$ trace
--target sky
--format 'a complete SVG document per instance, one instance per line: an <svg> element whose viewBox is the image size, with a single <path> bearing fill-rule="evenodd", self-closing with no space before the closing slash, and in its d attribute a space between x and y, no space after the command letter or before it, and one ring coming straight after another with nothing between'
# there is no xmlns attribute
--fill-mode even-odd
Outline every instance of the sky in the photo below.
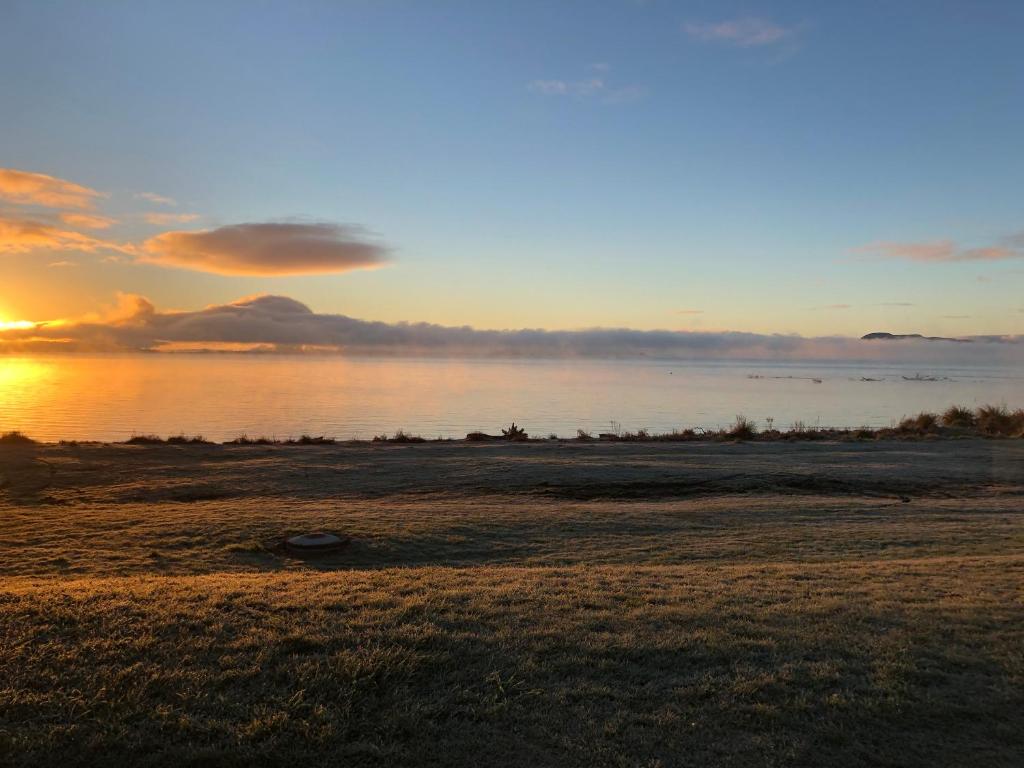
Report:
<svg viewBox="0 0 1024 768"><path fill-rule="evenodd" d="M1024 4L1017 2L565 2L64 2L1 0L0 18L0 340L96 343L97 333L146 346L162 342L163 316L254 306L293 320L295 303L317 315L360 319L368 330L404 322L479 329L690 331L692 339L737 334L855 337L873 331L959 337L1024 335L1024 45ZM286 343L253 330L210 337L217 342ZM288 330L288 344L322 344L322 333L305 339ZM202 343L202 332L189 330L166 340ZM265 293L294 303L252 301ZM122 331L148 322L148 335Z"/></svg>

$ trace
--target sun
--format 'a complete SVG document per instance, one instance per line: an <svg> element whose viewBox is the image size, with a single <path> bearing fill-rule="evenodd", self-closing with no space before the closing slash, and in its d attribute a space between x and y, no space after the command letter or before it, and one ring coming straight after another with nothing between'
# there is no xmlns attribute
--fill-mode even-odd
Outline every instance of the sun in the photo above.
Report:
<svg viewBox="0 0 1024 768"><path fill-rule="evenodd" d="M26 321L22 320L18 321L7 321L0 318L0 332L12 330L25 330L35 328L37 323L30 321Z"/></svg>

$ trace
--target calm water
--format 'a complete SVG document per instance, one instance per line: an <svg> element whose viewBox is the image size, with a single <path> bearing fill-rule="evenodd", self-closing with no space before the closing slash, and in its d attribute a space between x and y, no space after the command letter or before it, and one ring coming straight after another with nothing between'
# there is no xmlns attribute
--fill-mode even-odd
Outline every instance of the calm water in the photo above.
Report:
<svg viewBox="0 0 1024 768"><path fill-rule="evenodd" d="M903 415L959 404L1003 403L1024 407L1024 370L1017 368L925 369L863 365L731 363L704 364L637 361L530 361L379 359L295 356L153 354L0 359L0 430L19 429L38 439L124 439L135 433L200 434L219 441L246 433L284 438L305 433L362 439L401 428L421 435L461 437L474 429L494 432L514 419L532 434L574 436L578 428L607 432L614 421L626 430L726 426L740 412L764 425L768 416L782 429L800 419L810 426L886 426ZM942 377L940 381L905 381L917 374Z"/></svg>

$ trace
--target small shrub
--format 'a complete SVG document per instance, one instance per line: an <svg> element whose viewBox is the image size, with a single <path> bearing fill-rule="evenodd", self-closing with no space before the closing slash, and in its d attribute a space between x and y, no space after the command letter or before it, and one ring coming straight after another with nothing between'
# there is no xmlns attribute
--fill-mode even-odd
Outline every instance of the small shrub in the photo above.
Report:
<svg viewBox="0 0 1024 768"><path fill-rule="evenodd" d="M181 434L176 436L169 436L166 441L169 444L211 444L202 435L188 436Z"/></svg>
<svg viewBox="0 0 1024 768"><path fill-rule="evenodd" d="M745 440L754 438L757 433L757 427L755 422L740 414L736 416L736 420L726 434L735 439Z"/></svg>
<svg viewBox="0 0 1024 768"><path fill-rule="evenodd" d="M131 445L155 445L164 444L165 441L157 435L150 434L148 435L133 435L124 443Z"/></svg>
<svg viewBox="0 0 1024 768"><path fill-rule="evenodd" d="M394 435L390 440L391 442L406 443L422 443L427 441L422 436L409 434L400 429L401 430L396 431Z"/></svg>
<svg viewBox="0 0 1024 768"><path fill-rule="evenodd" d="M969 409L958 406L951 406L942 414L941 419L942 424L947 427L962 428L972 428L976 426L977 420L973 412Z"/></svg>
<svg viewBox="0 0 1024 768"><path fill-rule="evenodd" d="M244 445L248 446L257 445L274 445L279 443L278 440L262 436L256 438L252 438L245 434L244 434L229 441L225 441L225 445Z"/></svg>
<svg viewBox="0 0 1024 768"><path fill-rule="evenodd" d="M589 441L593 439L592 434L588 431L581 429L577 429L576 439L580 441Z"/></svg>
<svg viewBox="0 0 1024 768"><path fill-rule="evenodd" d="M524 428L519 427L518 428L514 421L509 428L501 430L504 437L509 440L526 440L528 436Z"/></svg>
<svg viewBox="0 0 1024 768"><path fill-rule="evenodd" d="M33 444L37 442L19 431L9 431L0 435L0 444L7 445L24 445Z"/></svg>
<svg viewBox="0 0 1024 768"><path fill-rule="evenodd" d="M298 440L290 439L285 443L289 445L326 445L335 444L336 440L333 438L328 438L324 436L312 436L304 434Z"/></svg>

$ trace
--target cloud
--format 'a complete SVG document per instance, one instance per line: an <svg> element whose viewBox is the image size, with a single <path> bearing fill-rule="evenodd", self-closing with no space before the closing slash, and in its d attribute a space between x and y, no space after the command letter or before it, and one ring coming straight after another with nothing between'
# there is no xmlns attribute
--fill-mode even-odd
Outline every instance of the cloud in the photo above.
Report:
<svg viewBox="0 0 1024 768"><path fill-rule="evenodd" d="M617 328L599 328L580 330L485 330L420 323L388 323L359 320L344 315L316 313L302 303L285 296L261 295L187 312L160 312L144 297L122 293L116 309L104 315L75 322L0 331L0 349L10 352L172 350L176 348L245 349L276 352L331 351L354 354L562 358L566 357L605 358L800 360L818 359L928 361L948 361L951 355L961 360L1024 359L1024 337L984 337L986 343L964 344L907 340L897 346L843 337L806 338L794 335L659 330L645 331Z"/></svg>
<svg viewBox="0 0 1024 768"><path fill-rule="evenodd" d="M43 174L22 171L10 168L0 168L0 199L22 205L36 205L53 208L67 208L87 210L94 208L97 199L106 196L98 191L61 179Z"/></svg>
<svg viewBox="0 0 1024 768"><path fill-rule="evenodd" d="M593 77L575 81L555 80L534 80L528 86L529 90L549 96L566 95L587 96L602 91L605 87L604 79L597 77Z"/></svg>
<svg viewBox="0 0 1024 768"><path fill-rule="evenodd" d="M853 251L871 254L885 258L898 259L923 263L977 261L993 261L1011 259L1024 257L1024 250L1009 246L996 246L969 248L961 248L953 241L947 239L927 242L909 242L877 241L857 247Z"/></svg>
<svg viewBox="0 0 1024 768"><path fill-rule="evenodd" d="M909 302L880 302L882 303L877 303L873 306L892 307L912 307L916 304Z"/></svg>
<svg viewBox="0 0 1024 768"><path fill-rule="evenodd" d="M787 28L769 21L752 17L706 23L686 23L683 30L691 37L703 41L721 43L741 47L755 47L777 44L795 37L795 29Z"/></svg>
<svg viewBox="0 0 1024 768"><path fill-rule="evenodd" d="M77 267L78 265L76 262L64 260L62 261L50 262L47 266L51 268L66 268Z"/></svg>
<svg viewBox="0 0 1024 768"><path fill-rule="evenodd" d="M146 200L153 203L161 205L176 206L177 202L175 199L155 193L149 192L141 192L135 194L135 198Z"/></svg>
<svg viewBox="0 0 1024 768"><path fill-rule="evenodd" d="M167 226L186 223L193 221L199 218L199 214L191 213L147 213L142 216L148 223L159 226Z"/></svg>
<svg viewBox="0 0 1024 768"><path fill-rule="evenodd" d="M15 254L29 253L38 250L73 250L91 252L102 250L111 250L123 253L135 253L134 247L100 239L78 232L65 229L31 219L0 216L0 253Z"/></svg>
<svg viewBox="0 0 1024 768"><path fill-rule="evenodd" d="M826 305L824 309L841 310L845 310L853 307L849 304L840 303L836 304Z"/></svg>
<svg viewBox="0 0 1024 768"><path fill-rule="evenodd" d="M384 247L364 240L359 228L329 223L270 222L237 224L210 230L165 232L144 242L142 261L224 275L275 276L336 273L379 266L384 263L387 251Z"/></svg>
<svg viewBox="0 0 1024 768"><path fill-rule="evenodd" d="M681 309L676 311L676 315L696 315L703 314L705 310L697 309Z"/></svg>
<svg viewBox="0 0 1024 768"><path fill-rule="evenodd" d="M944 319L969 319L973 316L967 315L942 315L941 317Z"/></svg>
<svg viewBox="0 0 1024 768"><path fill-rule="evenodd" d="M103 230L108 228L117 223L115 219L103 216L91 214L65 212L60 214L59 217L62 222L71 226L83 227L88 229Z"/></svg>
<svg viewBox="0 0 1024 768"><path fill-rule="evenodd" d="M584 78L571 80L563 79L539 79L531 81L527 86L528 90L545 96L554 97L574 96L578 98L595 97L608 104L622 104L640 99L647 94L647 88L639 85L620 85L608 82L606 78L611 69L610 64L598 62L590 64L587 68L592 74Z"/></svg>

